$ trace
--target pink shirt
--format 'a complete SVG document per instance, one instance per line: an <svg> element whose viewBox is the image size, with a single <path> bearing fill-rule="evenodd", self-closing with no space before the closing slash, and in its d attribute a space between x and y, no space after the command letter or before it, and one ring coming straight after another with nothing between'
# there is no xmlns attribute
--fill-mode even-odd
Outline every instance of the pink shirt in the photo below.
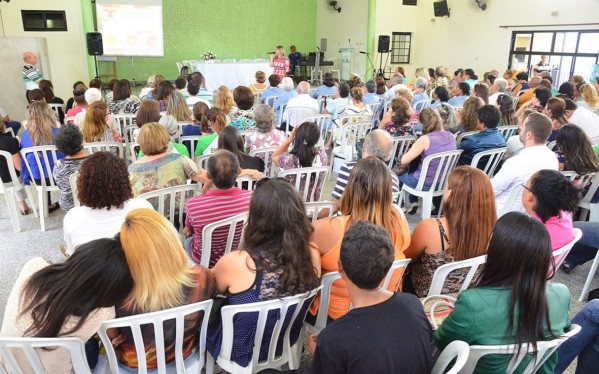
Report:
<svg viewBox="0 0 599 374"><path fill-rule="evenodd" d="M570 213L565 211L561 211L560 216L551 217L545 224L551 238L552 250L554 251L561 248L573 240L574 236L572 219ZM532 214L532 217L541 220L536 214Z"/></svg>
<svg viewBox="0 0 599 374"><path fill-rule="evenodd" d="M67 117L71 117L75 116L79 113L85 108L81 107L73 107L73 108L68 110L66 114Z"/></svg>
<svg viewBox="0 0 599 374"><path fill-rule="evenodd" d="M202 230L207 225L236 215L248 211L252 192L235 187L234 188L223 190L216 189L210 190L205 194L194 197L188 200L186 207L186 226L190 226L194 229L194 234L190 249L193 261L198 264L201 262L202 248ZM213 267L224 253L228 235L229 227L223 227L214 231L212 238L212 252L209 267ZM237 225L232 249L236 249L241 237L241 225Z"/></svg>

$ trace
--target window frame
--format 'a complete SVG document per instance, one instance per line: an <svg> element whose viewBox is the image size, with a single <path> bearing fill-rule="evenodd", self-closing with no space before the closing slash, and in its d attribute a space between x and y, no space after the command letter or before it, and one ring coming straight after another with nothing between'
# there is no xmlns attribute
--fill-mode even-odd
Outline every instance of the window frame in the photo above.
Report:
<svg viewBox="0 0 599 374"><path fill-rule="evenodd" d="M66 14L65 10L21 10L22 21L23 25L23 30L26 32L41 32L45 31L54 32L68 31L68 26ZM41 14L44 23L44 27L36 28L26 27L27 16L31 15L33 14ZM48 15L57 15L61 16L64 21L64 27L60 27L48 28Z"/></svg>
<svg viewBox="0 0 599 374"><path fill-rule="evenodd" d="M390 48L391 56L391 64L409 64L411 61L411 50L413 34L412 32L392 32L391 44ZM410 37L407 41L401 37ZM402 43L406 43L407 47L402 46ZM404 53L400 52L404 51Z"/></svg>

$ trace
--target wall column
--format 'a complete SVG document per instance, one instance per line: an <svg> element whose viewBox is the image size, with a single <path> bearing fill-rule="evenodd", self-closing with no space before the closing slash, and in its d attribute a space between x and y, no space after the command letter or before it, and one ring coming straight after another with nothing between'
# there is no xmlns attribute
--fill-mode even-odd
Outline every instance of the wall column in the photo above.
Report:
<svg viewBox="0 0 599 374"><path fill-rule="evenodd" d="M370 65L368 57L374 62L375 54L376 38L375 34L376 18L376 0L368 0L368 12L367 35L367 52L371 54L366 58L366 69L365 80L368 81L373 75L373 71Z"/></svg>
<svg viewBox="0 0 599 374"><path fill-rule="evenodd" d="M83 27L84 35L82 36L84 39L84 45L87 46L86 37L85 33L95 31L94 24L94 12L93 7L95 7L95 1L93 4L91 0L81 0L82 23ZM89 80L95 77L95 67L94 60L93 56L87 55L86 60L87 60Z"/></svg>

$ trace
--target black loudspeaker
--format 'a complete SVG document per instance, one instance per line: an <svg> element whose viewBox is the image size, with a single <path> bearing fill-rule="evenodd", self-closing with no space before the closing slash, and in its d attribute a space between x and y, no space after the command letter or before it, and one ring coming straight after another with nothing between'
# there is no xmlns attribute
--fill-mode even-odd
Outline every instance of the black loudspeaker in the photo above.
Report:
<svg viewBox="0 0 599 374"><path fill-rule="evenodd" d="M95 55L103 55L103 45L102 34L98 32L89 32L86 34L87 38L87 45L88 55L92 56Z"/></svg>
<svg viewBox="0 0 599 374"><path fill-rule="evenodd" d="M381 53L387 53L391 50L389 50L390 42L390 36L386 35L380 35L378 41L378 52Z"/></svg>
<svg viewBox="0 0 599 374"><path fill-rule="evenodd" d="M433 3L434 7L434 13L435 17L439 17L450 16L448 5L446 0L438 0L440 1L436 1Z"/></svg>
<svg viewBox="0 0 599 374"><path fill-rule="evenodd" d="M417 0L403 0L403 5L416 6L417 6Z"/></svg>

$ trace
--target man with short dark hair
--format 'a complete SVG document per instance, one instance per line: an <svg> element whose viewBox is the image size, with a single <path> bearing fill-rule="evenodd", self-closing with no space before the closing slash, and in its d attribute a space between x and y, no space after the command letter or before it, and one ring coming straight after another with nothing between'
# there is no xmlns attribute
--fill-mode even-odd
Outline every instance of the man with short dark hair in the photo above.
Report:
<svg viewBox="0 0 599 374"><path fill-rule="evenodd" d="M297 64L302 57L301 53L296 51L296 47L297 46L293 45L290 48L290 52L291 52L288 56L290 63L290 70L292 74L293 75L295 71L295 66L296 68Z"/></svg>
<svg viewBox="0 0 599 374"><path fill-rule="evenodd" d="M506 146L506 142L502 134L498 131L497 126L501 118L501 114L498 109L493 105L485 105L477 110L477 115L478 119L477 128L480 132L471 136L466 137L458 144L457 149L464 150L459 159L459 164L464 165L470 165L475 155L483 151L504 147ZM489 157L485 157L480 161L478 166L483 167L487 161L483 159Z"/></svg>
<svg viewBox="0 0 599 374"><path fill-rule="evenodd" d="M363 99L363 103L365 104L369 104L376 103L380 102L380 97L376 93L376 82L373 80L368 80L365 84L366 92Z"/></svg>
<svg viewBox="0 0 599 374"><path fill-rule="evenodd" d="M192 81L189 81L187 85L187 92L189 96L190 97L186 98L187 105L194 105L198 102L202 100L197 96L200 90L199 86L196 82Z"/></svg>
<svg viewBox="0 0 599 374"><path fill-rule="evenodd" d="M323 114L334 114L337 108L350 104L350 99L349 95L350 91L349 83L343 82L337 87L337 91L334 97L334 99L329 101L323 111Z"/></svg>
<svg viewBox="0 0 599 374"><path fill-rule="evenodd" d="M234 186L238 175L241 171L237 157L227 150L218 150L209 158L207 167L208 177L216 189L211 189L204 193L189 199L186 205L186 218L184 234L187 238L186 247L193 261L199 265L202 254L202 230L207 225L248 211L252 192ZM212 253L210 257L210 267L214 266L218 260L224 253L229 227L216 229L212 236ZM241 235L241 225L236 230L234 243L239 243Z"/></svg>
<svg viewBox="0 0 599 374"><path fill-rule="evenodd" d="M283 91L279 86L280 82L280 78L279 75L273 74L271 74L268 78L269 83L270 87L268 88L262 93L261 100L262 103L266 103L266 101L269 97L282 95ZM274 101L272 104L274 105Z"/></svg>
<svg viewBox="0 0 599 374"><path fill-rule="evenodd" d="M536 172L543 169L558 170L559 164L555 153L545 145L552 131L552 122L546 115L534 112L528 115L524 121L519 126L519 137L524 147L518 154L505 161L501 169L491 180L496 198L497 211L501 212L505 205L513 187L520 183L524 183ZM516 202L517 207L514 210L522 209L521 200Z"/></svg>
<svg viewBox="0 0 599 374"><path fill-rule="evenodd" d="M464 82L459 82L456 91L456 96L455 96L450 99L449 98L448 104L453 106L456 107L462 107L465 101L469 98L470 94L470 86L469 84Z"/></svg>
<svg viewBox="0 0 599 374"><path fill-rule="evenodd" d="M204 77L201 72L193 72L187 76L187 81L192 83L192 81L198 84L199 88L199 92L197 95L199 98L207 101L212 103L214 97L214 93L205 89L205 81Z"/></svg>
<svg viewBox="0 0 599 374"><path fill-rule="evenodd" d="M347 230L342 242L338 268L342 278L345 282L353 308L347 314L328 325L317 338L313 335L309 337L310 350L314 352L310 373L430 373L432 367L431 360L433 335L430 324L417 297L411 294L398 292L394 293L379 287L394 261L394 247L389 234L384 228L365 221L360 221Z"/></svg>

